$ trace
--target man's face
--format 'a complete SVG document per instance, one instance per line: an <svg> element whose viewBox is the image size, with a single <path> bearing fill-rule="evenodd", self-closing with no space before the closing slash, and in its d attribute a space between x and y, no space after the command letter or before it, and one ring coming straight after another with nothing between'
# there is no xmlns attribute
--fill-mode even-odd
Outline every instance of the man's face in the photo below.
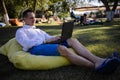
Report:
<svg viewBox="0 0 120 80"><path fill-rule="evenodd" d="M32 26L34 26L35 20L36 22L35 14L32 12L28 12L26 17L24 17L24 20L25 24Z"/></svg>

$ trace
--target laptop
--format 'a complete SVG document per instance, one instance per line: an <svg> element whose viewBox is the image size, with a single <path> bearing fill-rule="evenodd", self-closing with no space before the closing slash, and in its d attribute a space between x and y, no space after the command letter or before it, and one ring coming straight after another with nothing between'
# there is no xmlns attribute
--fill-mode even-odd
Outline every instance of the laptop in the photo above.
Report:
<svg viewBox="0 0 120 80"><path fill-rule="evenodd" d="M64 22L62 26L61 37L62 38L55 41L49 42L50 43L54 44L58 44L66 40L67 40L67 39L72 37L73 28L74 26L74 22L72 21L68 21L70 22Z"/></svg>

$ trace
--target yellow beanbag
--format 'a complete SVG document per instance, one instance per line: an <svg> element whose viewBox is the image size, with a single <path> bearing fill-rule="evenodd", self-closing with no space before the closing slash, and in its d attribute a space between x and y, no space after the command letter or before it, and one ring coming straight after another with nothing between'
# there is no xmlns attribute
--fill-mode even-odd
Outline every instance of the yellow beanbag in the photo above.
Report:
<svg viewBox="0 0 120 80"><path fill-rule="evenodd" d="M68 65L72 64L64 57L60 56L43 56L39 55L41 56L35 55L31 55L30 53L22 51L22 47L18 44L15 38L13 38L10 40L5 44L1 47L0 48L0 53L6 56L7 56L10 61L11 62L15 65L14 66L20 69L29 70L46 70L55 68Z"/></svg>

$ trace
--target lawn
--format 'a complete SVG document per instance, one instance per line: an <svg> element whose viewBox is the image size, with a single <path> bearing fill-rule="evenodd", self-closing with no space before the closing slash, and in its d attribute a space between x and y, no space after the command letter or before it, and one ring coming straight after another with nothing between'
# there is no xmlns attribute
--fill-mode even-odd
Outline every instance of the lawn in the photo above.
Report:
<svg viewBox="0 0 120 80"><path fill-rule="evenodd" d="M80 66L70 65L72 66L66 66L50 70L24 70L16 69L9 61L6 56L0 55L0 80L120 80L120 76L119 78L120 72L120 67L111 75L102 75L94 73L94 70L90 69ZM109 23L105 23L102 25L98 25L82 26L78 26L78 25L74 27L73 36L75 38L76 38L84 45L94 54L101 57L105 57L111 56L111 55L114 51L118 51L116 52L120 53L120 25L119 21L114 21L116 22ZM16 30L20 27L8 27L4 28L0 28L0 46L4 45L8 40L14 37ZM52 35L60 35L61 30L61 26L57 25L51 26L47 26L43 25L41 26L37 26L37 27L46 31L47 32Z"/></svg>

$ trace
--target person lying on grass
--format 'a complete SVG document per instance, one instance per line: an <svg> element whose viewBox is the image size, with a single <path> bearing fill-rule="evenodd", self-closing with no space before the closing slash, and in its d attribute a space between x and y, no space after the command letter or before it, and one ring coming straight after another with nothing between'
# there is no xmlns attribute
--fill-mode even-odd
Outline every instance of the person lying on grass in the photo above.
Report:
<svg viewBox="0 0 120 80"><path fill-rule="evenodd" d="M67 58L71 63L80 66L84 66L90 68L94 68L97 73L107 74L111 74L112 73L116 70L120 63L120 59L116 55L110 58L104 59L106 58L101 58L95 55L94 55L85 47L76 39L74 38L70 38L65 41L60 43L61 44L50 44L51 41L54 41L60 39L60 36L52 36L42 30L35 27L34 24L36 20L35 15L35 13L31 10L28 9L23 12L23 17L24 23L25 23L23 27L18 29L16 32L16 33L15 37L18 42L23 48L24 51L29 52L31 53L29 54L36 55L53 56L63 56ZM77 54L76 54L68 48L72 48ZM49 45L48 43L49 41Z"/></svg>

